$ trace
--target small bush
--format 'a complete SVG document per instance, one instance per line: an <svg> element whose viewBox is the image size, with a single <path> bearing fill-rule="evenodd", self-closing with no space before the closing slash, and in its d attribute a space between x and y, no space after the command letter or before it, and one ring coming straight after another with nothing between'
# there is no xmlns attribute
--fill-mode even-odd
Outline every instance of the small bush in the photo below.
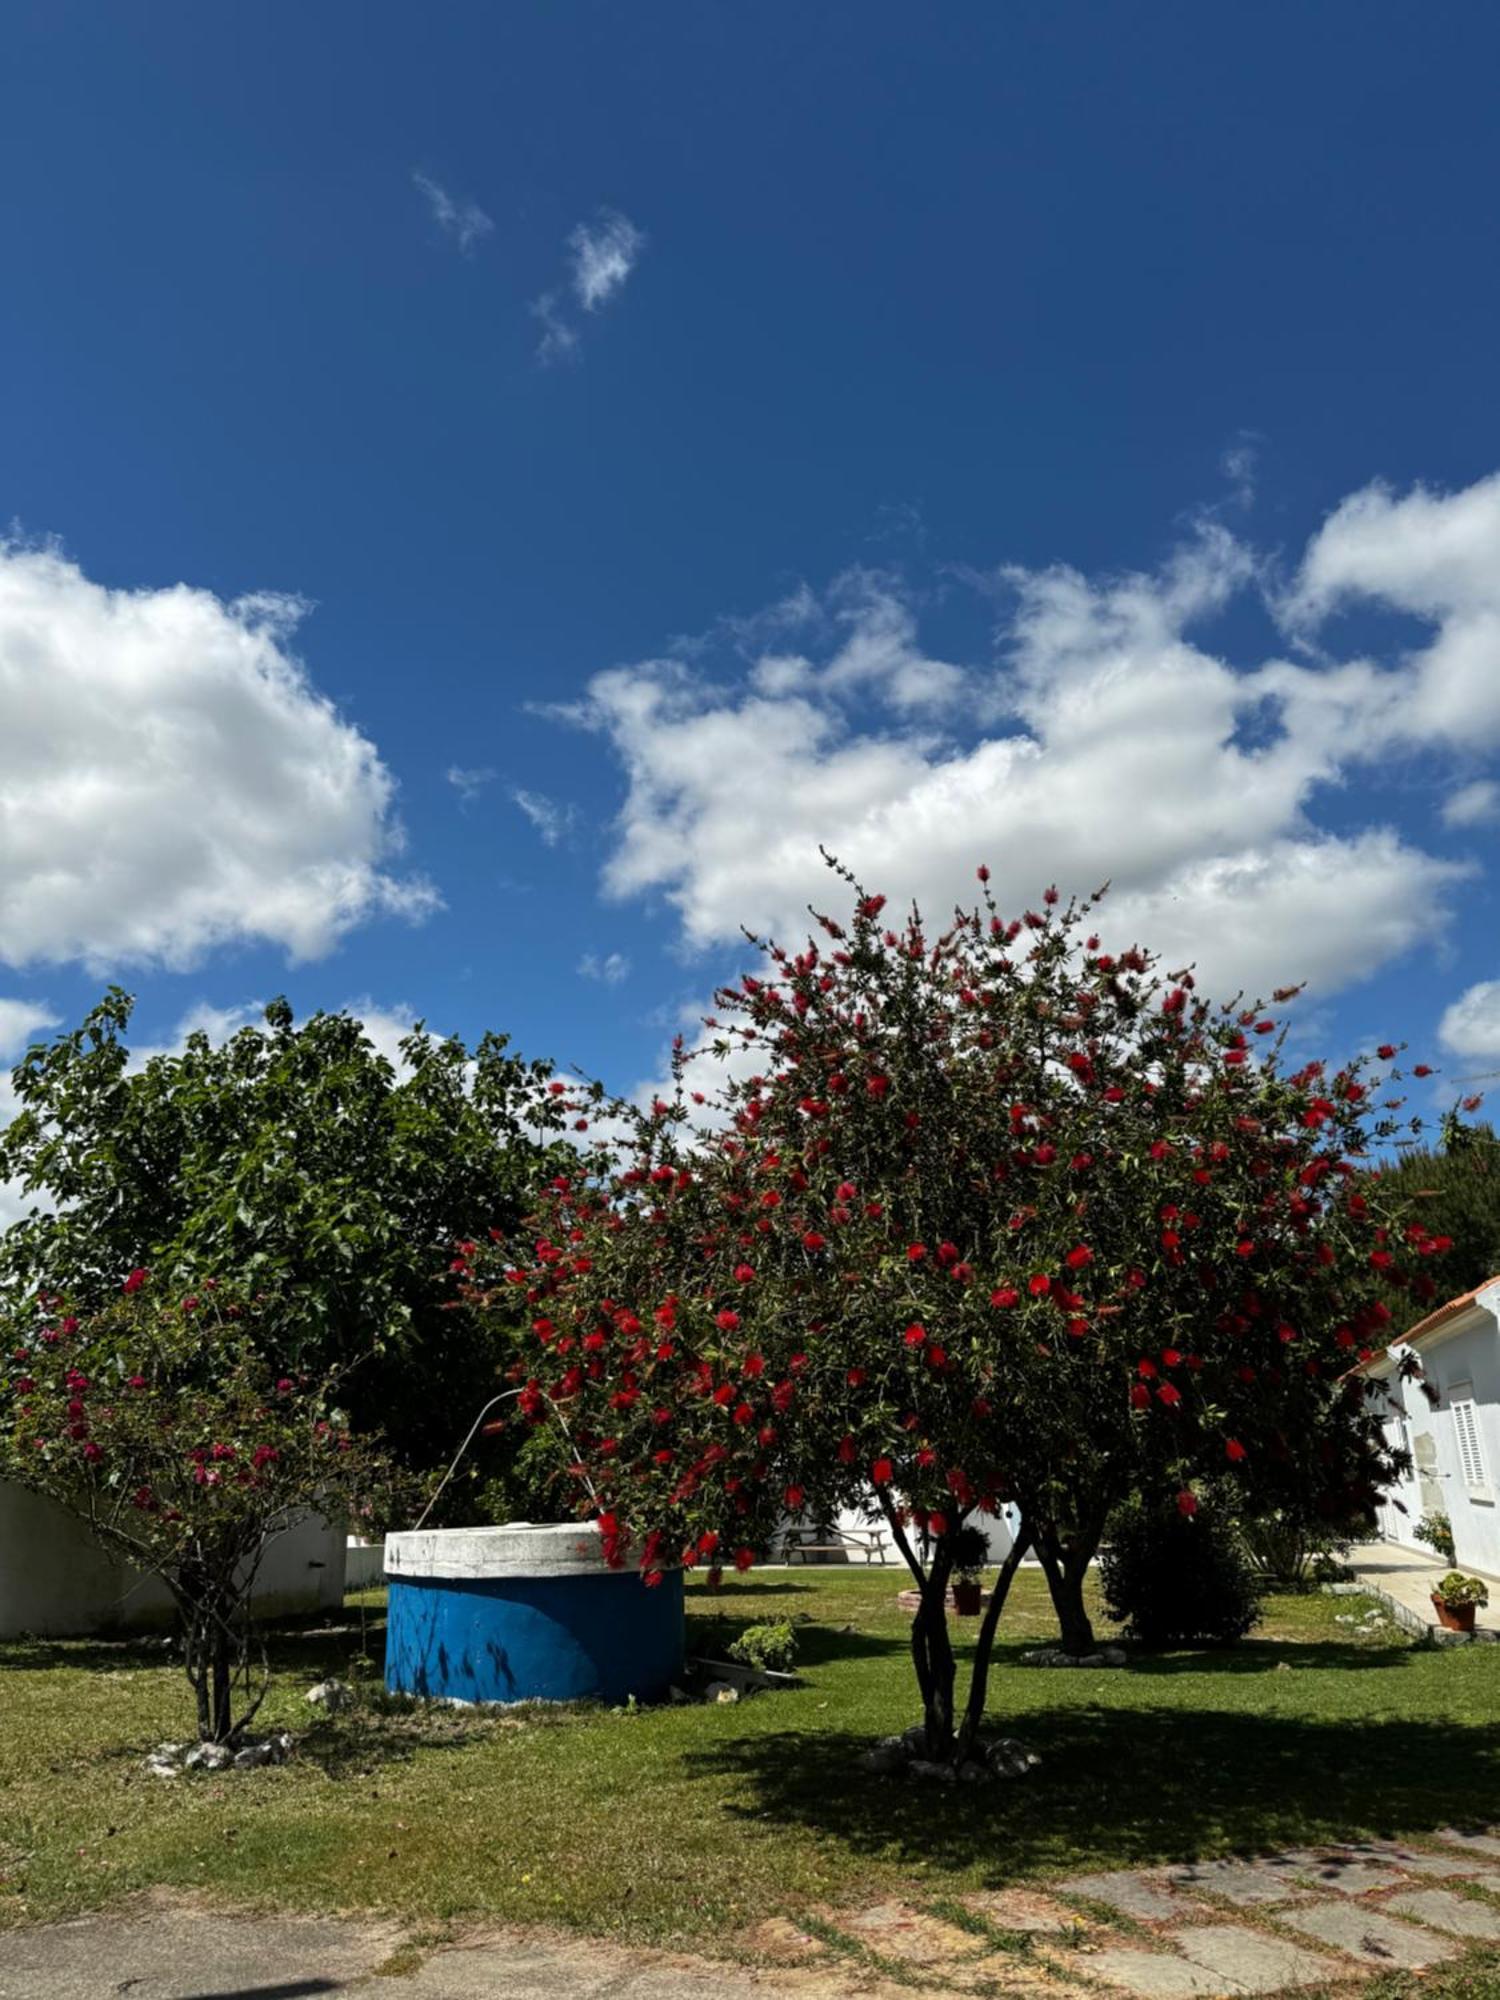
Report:
<svg viewBox="0 0 1500 2000"><path fill-rule="evenodd" d="M1305 1590L1322 1583L1342 1579L1349 1574L1347 1555L1354 1530L1342 1530L1301 1518L1294 1512L1281 1511L1238 1520L1239 1533L1257 1580L1281 1591Z"/></svg>
<svg viewBox="0 0 1500 2000"><path fill-rule="evenodd" d="M1240 1639L1257 1621L1260 1611L1253 1572L1231 1518L1218 1504L1205 1502L1188 1518L1171 1502L1136 1500L1119 1509L1112 1518L1100 1560L1107 1611L1138 1642L1156 1648L1193 1644L1228 1645Z"/></svg>
<svg viewBox="0 0 1500 2000"><path fill-rule="evenodd" d="M790 1622L760 1624L748 1627L728 1648L730 1657L760 1672L790 1672L794 1664L796 1652L796 1635Z"/></svg>
<svg viewBox="0 0 1500 2000"><path fill-rule="evenodd" d="M1424 1515L1413 1532L1415 1539L1428 1545L1445 1561L1451 1564L1456 1560L1456 1550L1450 1519L1446 1513L1439 1512L1429 1515Z"/></svg>

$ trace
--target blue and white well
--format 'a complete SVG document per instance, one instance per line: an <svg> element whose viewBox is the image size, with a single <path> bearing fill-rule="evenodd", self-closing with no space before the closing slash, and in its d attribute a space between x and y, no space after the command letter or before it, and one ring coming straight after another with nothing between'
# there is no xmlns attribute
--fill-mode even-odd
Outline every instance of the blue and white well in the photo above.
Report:
<svg viewBox="0 0 1500 2000"><path fill-rule="evenodd" d="M504 1526L395 1533L385 1539L385 1569L389 1590L385 1685L392 1692L472 1703L595 1700L617 1705L632 1696L643 1702L663 1699L682 1673L684 1645L683 1581L681 1571L670 1571L648 1588L634 1568L611 1570L604 1562L599 1534L593 1524L510 1524Z"/></svg>

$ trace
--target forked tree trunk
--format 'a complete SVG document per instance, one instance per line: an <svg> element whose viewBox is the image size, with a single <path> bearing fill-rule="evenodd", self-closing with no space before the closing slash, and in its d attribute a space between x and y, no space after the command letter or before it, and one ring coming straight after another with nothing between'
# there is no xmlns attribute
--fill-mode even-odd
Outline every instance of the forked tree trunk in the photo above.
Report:
<svg viewBox="0 0 1500 2000"><path fill-rule="evenodd" d="M1082 1595L1089 1564L1097 1550L1097 1536L1083 1537L1065 1546L1050 1528L1039 1528L1034 1538L1060 1628L1062 1651L1076 1657L1094 1653L1098 1642Z"/></svg>

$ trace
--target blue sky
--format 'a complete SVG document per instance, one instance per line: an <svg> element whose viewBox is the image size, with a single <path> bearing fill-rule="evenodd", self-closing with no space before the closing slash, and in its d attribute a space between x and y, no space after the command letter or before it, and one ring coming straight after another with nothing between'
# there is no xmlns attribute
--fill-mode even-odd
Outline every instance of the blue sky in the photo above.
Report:
<svg viewBox="0 0 1500 2000"><path fill-rule="evenodd" d="M1197 954L1217 982L1314 980L1309 1029L1335 1050L1404 1033L1455 1076L1500 1068L1494 857L1500 817L1500 427L1494 389L1497 18L1488 10L1325 4L1256 7L535 5L97 8L52 0L10 8L0 96L0 519L0 1056L116 979L136 990L144 1041L285 990L299 1010L349 1002L473 1036L487 1026L628 1089L658 1073L664 1041L734 959L737 922L790 924L817 883L820 837L891 893L951 898L986 859L1014 901L1114 877L1119 927Z"/></svg>

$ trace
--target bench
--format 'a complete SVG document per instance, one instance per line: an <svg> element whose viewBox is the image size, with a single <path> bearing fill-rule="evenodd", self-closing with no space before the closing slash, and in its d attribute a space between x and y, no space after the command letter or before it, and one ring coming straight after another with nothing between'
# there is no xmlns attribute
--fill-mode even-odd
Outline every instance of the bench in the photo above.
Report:
<svg viewBox="0 0 1500 2000"><path fill-rule="evenodd" d="M883 1565L886 1560L886 1529L876 1528L863 1531L833 1531L833 1540L810 1540L804 1538L807 1533L816 1531L789 1531L783 1542L783 1555L788 1564L799 1558L805 1562L810 1556L829 1556L848 1555L855 1552L863 1554L867 1564L878 1561Z"/></svg>

